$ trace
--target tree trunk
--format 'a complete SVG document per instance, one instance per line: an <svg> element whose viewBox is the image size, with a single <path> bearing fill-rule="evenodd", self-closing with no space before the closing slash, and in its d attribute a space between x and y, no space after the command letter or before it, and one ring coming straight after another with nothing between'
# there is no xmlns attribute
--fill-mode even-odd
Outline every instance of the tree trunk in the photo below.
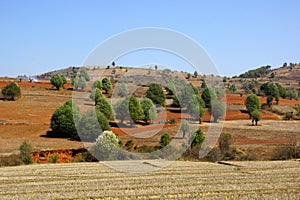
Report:
<svg viewBox="0 0 300 200"><path fill-rule="evenodd" d="M258 121L258 120L255 120L255 124L257 127Z"/></svg>
<svg viewBox="0 0 300 200"><path fill-rule="evenodd" d="M202 124L202 121L200 116L199 120L199 124Z"/></svg>

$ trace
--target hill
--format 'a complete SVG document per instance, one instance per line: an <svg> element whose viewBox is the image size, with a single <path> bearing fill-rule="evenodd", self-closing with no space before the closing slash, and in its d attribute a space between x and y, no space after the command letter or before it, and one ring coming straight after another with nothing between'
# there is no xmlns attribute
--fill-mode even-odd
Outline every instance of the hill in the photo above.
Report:
<svg viewBox="0 0 300 200"><path fill-rule="evenodd" d="M299 176L300 170L300 161L283 161L237 162L215 163L175 161L169 166L165 168L160 167L163 162L158 160L148 160L146 161L114 161L94 163L47 164L13 167L0 168L0 193L1 199L297 199L300 194ZM119 168L120 165L137 173L128 173L115 170L114 168ZM147 174L140 174L145 170L156 170Z"/></svg>

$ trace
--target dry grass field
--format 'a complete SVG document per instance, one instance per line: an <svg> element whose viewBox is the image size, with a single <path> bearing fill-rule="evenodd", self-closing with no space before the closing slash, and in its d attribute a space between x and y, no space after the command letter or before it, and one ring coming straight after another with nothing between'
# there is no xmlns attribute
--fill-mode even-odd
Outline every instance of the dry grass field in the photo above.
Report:
<svg viewBox="0 0 300 200"><path fill-rule="evenodd" d="M300 195L300 161L292 161L228 162L233 165L227 165L214 163L174 161L170 166L160 169L160 160L148 160L146 161L112 161L109 163L81 163L59 164L44 164L36 165L0 168L0 193L1 199L223 199L299 199ZM138 173L129 173L115 170L106 164L117 167L121 165L127 168L136 169ZM153 168L158 171L147 174L142 174L143 169L148 170Z"/></svg>

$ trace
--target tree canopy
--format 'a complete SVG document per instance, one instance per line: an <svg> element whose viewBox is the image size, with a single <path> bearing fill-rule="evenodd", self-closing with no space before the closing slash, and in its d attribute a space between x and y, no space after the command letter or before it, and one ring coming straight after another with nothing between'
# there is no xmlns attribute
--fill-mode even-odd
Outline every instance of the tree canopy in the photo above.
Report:
<svg viewBox="0 0 300 200"><path fill-rule="evenodd" d="M219 118L225 115L226 109L224 104L218 100L214 99L216 100L212 100L211 105L210 111L214 118L214 122L217 122Z"/></svg>
<svg viewBox="0 0 300 200"><path fill-rule="evenodd" d="M138 99L133 96L130 96L129 101L129 108L130 120L130 124L133 125L133 122L137 122L135 121L140 120L144 118L143 111L142 107Z"/></svg>
<svg viewBox="0 0 300 200"><path fill-rule="evenodd" d="M107 95L110 91L111 93L112 88L112 84L109 78L106 77L102 79L102 86L105 91L106 94L107 92Z"/></svg>
<svg viewBox="0 0 300 200"><path fill-rule="evenodd" d="M97 99L96 106L96 110L97 110L103 113L108 120L112 120L113 118L113 113L112 108L111 106L105 98L106 97L99 97L101 98Z"/></svg>
<svg viewBox="0 0 300 200"><path fill-rule="evenodd" d="M250 117L252 116L252 112L255 110L260 109L261 103L260 105L260 101L257 95L255 94L251 94L247 96L245 101L245 105L247 110Z"/></svg>
<svg viewBox="0 0 300 200"><path fill-rule="evenodd" d="M153 120L157 118L157 112L156 107L152 101L151 99L145 97L141 100L141 104L143 111L143 117L144 115L143 119L147 124L149 120Z"/></svg>
<svg viewBox="0 0 300 200"><path fill-rule="evenodd" d="M149 89L147 91L145 96L153 101L154 104L159 104L157 105L165 106L165 103L166 97L164 93L161 85L156 83L151 83Z"/></svg>
<svg viewBox="0 0 300 200"><path fill-rule="evenodd" d="M79 108L75 105L72 104L74 103L70 100L63 105L57 109L56 109L51 118L51 122L50 126L54 134L59 137L64 137L74 139L78 139L77 131L76 128L74 120L78 122L81 118Z"/></svg>
<svg viewBox="0 0 300 200"><path fill-rule="evenodd" d="M58 90L62 87L63 87L63 85L67 83L67 81L64 75L59 74L56 74L52 75L52 76L50 80L51 84L56 87L57 91Z"/></svg>
<svg viewBox="0 0 300 200"><path fill-rule="evenodd" d="M215 100L216 98L217 100L217 96L215 90L211 87L207 87L203 90L202 95L203 96L201 96L204 102L205 102L205 106L208 108L212 107L211 106L211 101Z"/></svg>

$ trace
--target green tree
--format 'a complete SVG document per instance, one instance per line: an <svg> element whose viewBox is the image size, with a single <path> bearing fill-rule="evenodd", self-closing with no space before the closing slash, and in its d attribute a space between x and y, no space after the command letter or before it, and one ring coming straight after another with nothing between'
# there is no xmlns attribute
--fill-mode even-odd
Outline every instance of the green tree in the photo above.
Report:
<svg viewBox="0 0 300 200"><path fill-rule="evenodd" d="M184 132L183 133L183 138L185 138L186 133L190 131L191 130L191 126L189 122L185 120L183 120L180 125L180 131Z"/></svg>
<svg viewBox="0 0 300 200"><path fill-rule="evenodd" d="M210 111L213 117L214 117L214 121L215 123L218 122L218 119L223 116L225 115L226 109L223 103L217 100L213 100L211 103L211 106Z"/></svg>
<svg viewBox="0 0 300 200"><path fill-rule="evenodd" d="M260 105L260 101L257 95L255 94L251 94L247 96L245 101L245 105L250 118L252 117L252 112L255 110L260 109L261 103Z"/></svg>
<svg viewBox="0 0 300 200"><path fill-rule="evenodd" d="M162 106L165 106L165 103L166 97L163 90L161 85L156 83L151 83L149 88L146 92L146 97L152 100L154 104L158 104Z"/></svg>
<svg viewBox="0 0 300 200"><path fill-rule="evenodd" d="M198 73L197 71L194 71L194 75L197 79Z"/></svg>
<svg viewBox="0 0 300 200"><path fill-rule="evenodd" d="M123 97L127 96L129 92L127 85L125 83L121 83L120 87L118 89L118 96Z"/></svg>
<svg viewBox="0 0 300 200"><path fill-rule="evenodd" d="M78 132L81 140L84 141L95 141L103 132L103 131L111 129L110 128L109 123L107 119L104 114L97 110L91 109L89 109L82 117L78 124Z"/></svg>
<svg viewBox="0 0 300 200"><path fill-rule="evenodd" d="M298 99L299 96L297 90L294 88L288 88L286 93L286 97L291 100L294 99Z"/></svg>
<svg viewBox="0 0 300 200"><path fill-rule="evenodd" d="M253 110L251 114L252 118L252 125L254 125L254 120L255 122L256 127L257 125L259 120L260 121L262 118L262 114L259 110L255 109L256 110Z"/></svg>
<svg viewBox="0 0 300 200"><path fill-rule="evenodd" d="M90 95L90 97L95 103L95 107L97 104L97 102L101 99L99 98L104 98L104 97L101 90L97 87L98 88L93 89Z"/></svg>
<svg viewBox="0 0 300 200"><path fill-rule="evenodd" d="M99 80L95 80L97 81L93 82L92 87L92 89L99 88L101 91L102 89L102 82Z"/></svg>
<svg viewBox="0 0 300 200"><path fill-rule="evenodd" d="M202 98L198 95L193 95L189 102L187 106L187 112L193 117L197 120L199 120L200 125L202 123L201 118L202 117L204 116L205 110L205 103Z"/></svg>
<svg viewBox="0 0 300 200"><path fill-rule="evenodd" d="M168 135L170 134L166 134L166 133L162 135L160 139L160 143L162 148L168 145L171 141L171 137Z"/></svg>
<svg viewBox="0 0 300 200"><path fill-rule="evenodd" d="M141 104L143 111L143 115L144 117L143 119L147 124L149 120L155 120L157 117L157 112L156 107L152 101L151 99L145 97L141 100Z"/></svg>
<svg viewBox="0 0 300 200"><path fill-rule="evenodd" d="M82 76L76 76L72 81L72 85L74 86L77 91L79 87L80 88L83 90L87 87L87 83L85 78Z"/></svg>
<svg viewBox="0 0 300 200"><path fill-rule="evenodd" d="M128 98L118 100L115 104L114 107L115 118L119 119L121 124L123 124L123 121L127 119L129 119L130 114L129 113L129 98L131 97L126 97Z"/></svg>
<svg viewBox="0 0 300 200"><path fill-rule="evenodd" d="M234 84L230 86L229 89L231 92L235 93L237 91L236 84L235 86Z"/></svg>
<svg viewBox="0 0 300 200"><path fill-rule="evenodd" d="M267 97L267 103L270 107L272 104L273 98L275 98L278 103L279 101L279 91L275 83L271 82L267 82L263 84L260 89L262 90Z"/></svg>
<svg viewBox="0 0 300 200"><path fill-rule="evenodd" d="M205 103L205 106L208 108L212 107L211 106L211 101L215 100L216 98L217 100L217 97L216 93L214 89L210 87L206 87L202 93L202 96L201 96Z"/></svg>
<svg viewBox="0 0 300 200"><path fill-rule="evenodd" d="M198 129L195 133L194 139L193 140L191 144L191 148L193 148L201 145L205 139L205 135L204 137L203 132L201 129Z"/></svg>
<svg viewBox="0 0 300 200"><path fill-rule="evenodd" d="M144 115L143 117L143 110L141 105L138 99L133 96L130 96L129 101L129 107L130 121L131 127L133 124L133 123L137 121L138 120L139 120L143 119Z"/></svg>
<svg viewBox="0 0 300 200"><path fill-rule="evenodd" d="M285 98L286 98L286 89L282 87L279 83L275 83L278 89L279 95L280 97Z"/></svg>
<svg viewBox="0 0 300 200"><path fill-rule="evenodd" d="M111 105L109 104L107 100L103 97L101 99L101 96L98 100L97 98L96 106L96 110L100 111L101 112L105 115L108 120L112 120L113 118L113 113Z"/></svg>
<svg viewBox="0 0 300 200"><path fill-rule="evenodd" d="M65 137L73 139L78 139L77 132L74 120L78 122L80 119L80 113L79 108L75 105L73 105L73 101L69 100L62 106L57 109L56 109L51 118L51 124L50 124L52 131L56 136L61 137Z"/></svg>
<svg viewBox="0 0 300 200"><path fill-rule="evenodd" d="M105 91L106 95L107 94L110 92L111 92L112 88L112 84L109 78L106 77L102 79L102 86Z"/></svg>
<svg viewBox="0 0 300 200"><path fill-rule="evenodd" d="M100 160L104 161L105 160L113 160L117 157L119 150L118 151L120 141L118 135L114 133L111 131L104 131L97 139L95 144L90 150L97 159Z"/></svg>
<svg viewBox="0 0 300 200"><path fill-rule="evenodd" d="M64 75L59 74L56 74L52 75L52 76L50 80L51 84L55 86L58 91L62 86L63 88L63 85L67 83L67 81Z"/></svg>
<svg viewBox="0 0 300 200"><path fill-rule="evenodd" d="M21 90L17 83L13 82L12 83L6 86L2 89L2 93L5 99L8 100L15 100L21 96Z"/></svg>
<svg viewBox="0 0 300 200"><path fill-rule="evenodd" d="M90 81L90 78L86 68L82 67L80 70L80 76L84 78L86 82L87 81Z"/></svg>

